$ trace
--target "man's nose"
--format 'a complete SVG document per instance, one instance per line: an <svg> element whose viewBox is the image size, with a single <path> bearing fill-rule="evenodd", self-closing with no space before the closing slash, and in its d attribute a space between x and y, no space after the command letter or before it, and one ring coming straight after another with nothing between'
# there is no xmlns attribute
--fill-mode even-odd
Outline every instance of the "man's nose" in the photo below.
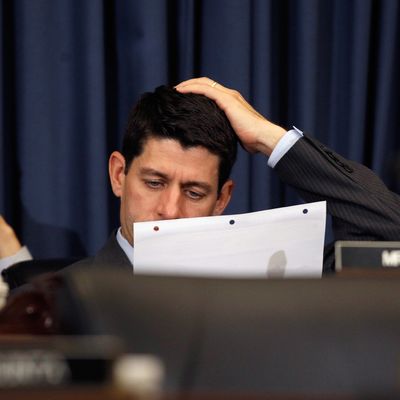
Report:
<svg viewBox="0 0 400 400"><path fill-rule="evenodd" d="M165 190L160 198L160 202L158 206L158 214L161 219L175 219L180 218L181 208L181 195L180 190L175 189L171 188L172 189Z"/></svg>

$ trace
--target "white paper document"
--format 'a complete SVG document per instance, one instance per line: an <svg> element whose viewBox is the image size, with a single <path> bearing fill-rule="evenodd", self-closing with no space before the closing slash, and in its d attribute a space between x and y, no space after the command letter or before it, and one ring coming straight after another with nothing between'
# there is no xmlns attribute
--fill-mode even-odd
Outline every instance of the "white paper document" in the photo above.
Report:
<svg viewBox="0 0 400 400"><path fill-rule="evenodd" d="M134 223L134 274L151 274L220 277L320 277L322 273L323 256L326 216L326 202L311 203L243 214Z"/></svg>

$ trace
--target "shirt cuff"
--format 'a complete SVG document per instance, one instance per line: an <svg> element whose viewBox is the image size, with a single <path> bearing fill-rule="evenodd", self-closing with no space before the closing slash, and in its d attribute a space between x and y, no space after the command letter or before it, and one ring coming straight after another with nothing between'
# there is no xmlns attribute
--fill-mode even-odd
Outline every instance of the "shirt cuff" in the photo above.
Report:
<svg viewBox="0 0 400 400"><path fill-rule="evenodd" d="M24 261L32 260L33 258L31 254L26 246L23 246L18 252L11 256L10 256L0 259L0 272L14 264Z"/></svg>
<svg viewBox="0 0 400 400"><path fill-rule="evenodd" d="M293 129L289 130L280 140L271 154L268 160L268 165L273 169L280 160L292 147L302 136L303 138L303 132L294 126Z"/></svg>

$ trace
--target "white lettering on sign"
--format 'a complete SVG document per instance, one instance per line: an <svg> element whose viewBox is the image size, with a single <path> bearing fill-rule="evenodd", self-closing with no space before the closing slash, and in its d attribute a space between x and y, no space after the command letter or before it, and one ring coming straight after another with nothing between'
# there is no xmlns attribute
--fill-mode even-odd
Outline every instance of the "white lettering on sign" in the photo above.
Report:
<svg viewBox="0 0 400 400"><path fill-rule="evenodd" d="M399 267L400 265L400 250L391 250L393 251L384 250L382 253L382 266L385 267Z"/></svg>
<svg viewBox="0 0 400 400"><path fill-rule="evenodd" d="M12 351L0 352L0 387L10 387L40 385L58 385L67 382L70 376L70 372L66 359L59 353L43 350L33 350L24 351Z"/></svg>

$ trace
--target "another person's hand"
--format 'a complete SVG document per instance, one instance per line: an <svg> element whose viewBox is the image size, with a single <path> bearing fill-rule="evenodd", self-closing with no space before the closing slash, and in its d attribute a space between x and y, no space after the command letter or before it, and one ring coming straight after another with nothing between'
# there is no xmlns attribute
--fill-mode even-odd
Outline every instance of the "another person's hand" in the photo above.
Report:
<svg viewBox="0 0 400 400"><path fill-rule="evenodd" d="M176 90L182 93L192 93L203 94L216 102L217 104L225 113L245 149L252 153L261 152L269 156L279 141L286 132L283 128L270 122L255 110L242 96L239 92L225 87L218 83L208 78L197 78L185 81L176 86Z"/></svg>
<svg viewBox="0 0 400 400"><path fill-rule="evenodd" d="M11 256L17 253L22 247L13 229L4 219L2 215L0 215L0 259Z"/></svg>

